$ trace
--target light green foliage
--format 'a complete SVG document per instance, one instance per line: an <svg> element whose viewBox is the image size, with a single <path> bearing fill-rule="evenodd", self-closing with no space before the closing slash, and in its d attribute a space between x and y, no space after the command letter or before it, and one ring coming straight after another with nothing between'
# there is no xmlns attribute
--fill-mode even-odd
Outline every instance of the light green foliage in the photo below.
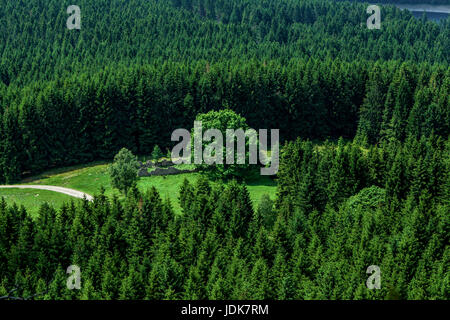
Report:
<svg viewBox="0 0 450 320"><path fill-rule="evenodd" d="M77 202L82 200L71 197L72 196L67 195L54 192L45 190L27 189L0 189L0 198L4 198L7 204L11 205L15 203L20 206L24 206L29 214L34 217L36 216L40 208L43 203L47 203L56 208L60 208L64 203L69 203L72 201Z"/></svg>
<svg viewBox="0 0 450 320"><path fill-rule="evenodd" d="M226 129L243 129L244 133L248 128L245 118L228 109L224 110L216 111L211 111L205 114L200 114L196 117L196 121L201 121L202 125L202 135L209 129L217 129L222 133L223 141L222 158L223 164L208 165L204 164L198 165L199 167L213 175L213 176L225 179L230 178L242 178L249 169L248 160L248 139L246 139L246 164L236 164L236 156L237 150L235 146L235 164L226 164L226 157L227 153L226 146ZM195 136L194 128L191 134L192 146L194 146ZM206 146L212 142L203 142L202 149L205 150Z"/></svg>
<svg viewBox="0 0 450 320"><path fill-rule="evenodd" d="M108 171L111 178L111 183L113 187L119 189L122 193L126 194L129 189L137 185L138 178L137 173L139 166L137 161L137 157L133 155L130 151L123 147L119 152L114 158L114 162L109 166Z"/></svg>
<svg viewBox="0 0 450 320"><path fill-rule="evenodd" d="M161 150L158 145L155 145L155 146L152 152L151 156L152 160L158 160L163 157L163 154Z"/></svg>

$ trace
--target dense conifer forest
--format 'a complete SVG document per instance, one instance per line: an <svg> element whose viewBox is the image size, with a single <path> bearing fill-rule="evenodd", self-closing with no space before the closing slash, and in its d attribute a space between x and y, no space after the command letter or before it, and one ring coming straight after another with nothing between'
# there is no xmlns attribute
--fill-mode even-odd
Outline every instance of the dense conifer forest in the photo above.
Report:
<svg viewBox="0 0 450 320"><path fill-rule="evenodd" d="M0 184L11 184L49 169L111 158L124 147L139 155L149 155L157 144L163 150L172 148L171 133L178 128L191 128L197 115L213 110L229 109L244 117L252 128L280 128L281 150L276 200L264 196L259 203L252 203L244 181L185 180L178 196L182 214L175 214L172 204L153 188L144 192L133 187L124 199L108 198L100 189L93 202L69 203L58 209L45 204L34 219L19 205L10 206L0 198L0 297L15 289L15 296L39 299L450 299L450 250L449 246L450 198L450 19L436 23L415 17L392 6L382 6L382 29L367 29L367 3L320 0L129 0L78 0L82 18L81 30L66 29L68 1L46 0L0 0ZM81 290L66 289L66 267L77 264L83 273ZM381 267L381 290L368 290L366 268L372 264Z"/></svg>

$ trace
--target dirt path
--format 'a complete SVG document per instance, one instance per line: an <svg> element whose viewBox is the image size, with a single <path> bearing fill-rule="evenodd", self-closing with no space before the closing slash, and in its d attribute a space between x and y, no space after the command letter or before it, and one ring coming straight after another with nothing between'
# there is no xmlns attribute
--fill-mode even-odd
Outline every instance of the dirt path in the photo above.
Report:
<svg viewBox="0 0 450 320"><path fill-rule="evenodd" d="M82 199L85 198L89 201L90 201L94 200L92 196L83 192L72 189L61 187L56 186L36 185L2 185L1 184L0 189L5 188L9 188L30 189L36 189L52 191L65 194L73 197Z"/></svg>

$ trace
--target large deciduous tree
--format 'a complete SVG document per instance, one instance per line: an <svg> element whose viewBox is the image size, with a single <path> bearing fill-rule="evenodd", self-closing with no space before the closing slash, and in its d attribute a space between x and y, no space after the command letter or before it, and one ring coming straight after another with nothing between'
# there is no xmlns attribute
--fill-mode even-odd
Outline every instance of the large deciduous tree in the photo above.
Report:
<svg viewBox="0 0 450 320"><path fill-rule="evenodd" d="M137 172L139 167L137 157L132 154L128 149L122 148L119 152L114 158L114 162L109 166L108 170L111 178L111 182L114 187L125 193L137 184L138 178Z"/></svg>

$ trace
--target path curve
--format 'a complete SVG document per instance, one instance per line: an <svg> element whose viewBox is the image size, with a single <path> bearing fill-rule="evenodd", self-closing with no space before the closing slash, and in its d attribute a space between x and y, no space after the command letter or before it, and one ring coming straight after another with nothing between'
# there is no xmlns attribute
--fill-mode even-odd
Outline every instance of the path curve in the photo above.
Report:
<svg viewBox="0 0 450 320"><path fill-rule="evenodd" d="M56 186L38 185L0 185L0 189L10 188L29 189L35 189L52 191L65 194L73 197L82 199L85 198L89 201L90 201L94 200L92 196L83 192L72 189L61 187Z"/></svg>

